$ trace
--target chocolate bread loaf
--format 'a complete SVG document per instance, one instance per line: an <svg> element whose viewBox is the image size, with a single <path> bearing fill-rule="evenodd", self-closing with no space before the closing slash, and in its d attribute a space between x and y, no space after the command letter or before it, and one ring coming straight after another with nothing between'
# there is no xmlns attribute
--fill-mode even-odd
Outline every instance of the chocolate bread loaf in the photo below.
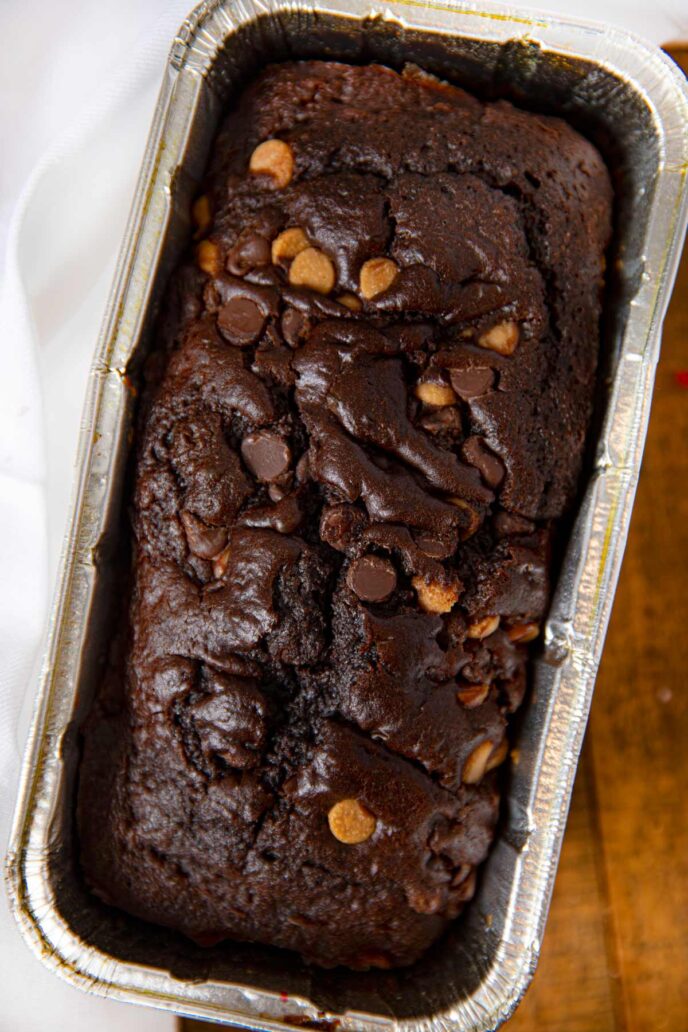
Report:
<svg viewBox="0 0 688 1032"><path fill-rule="evenodd" d="M108 902L207 944L229 937L292 948L314 963L360 968L411 964L470 900L497 821L501 769L508 761L508 720L526 692L528 652L547 610L551 529L574 500L591 409L598 347L603 255L610 237L611 192L607 172L597 151L563 121L523 112L504 102L487 104L419 72L314 62L272 66L242 95L219 131L204 188L193 207L197 239L169 286L142 404L133 508L133 573L126 628L84 731L78 814L83 867L88 884Z"/></svg>

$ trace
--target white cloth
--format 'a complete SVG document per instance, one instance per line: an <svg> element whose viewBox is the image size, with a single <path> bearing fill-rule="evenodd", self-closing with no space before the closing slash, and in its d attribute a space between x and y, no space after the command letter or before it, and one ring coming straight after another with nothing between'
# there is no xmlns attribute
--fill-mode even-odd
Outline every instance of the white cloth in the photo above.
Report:
<svg viewBox="0 0 688 1032"><path fill-rule="evenodd" d="M168 48L193 0L123 0L103 4L93 0L2 0L0 7L3 53L0 65L0 138L4 144L0 175L0 255L5 245L0 310L0 616L0 843L6 842L22 748L28 725L43 626L53 586L68 509L79 423L88 371ZM10 918L4 893L0 892L0 953L3 977L0 992L0 1032L41 1032L48 1029L76 1032L171 1031L174 1021L168 1014L132 1009L77 992L42 969L21 942ZM688 14L684 0L663 0L648 10L646 0L562 0L548 3L551 10L614 22L659 42L688 37Z"/></svg>
<svg viewBox="0 0 688 1032"><path fill-rule="evenodd" d="M31 705L40 639L56 572L69 502L77 437L89 367L169 46L190 5L189 0L120 0L105 5L88 0L3 0L0 10L4 55L0 68L0 131L5 142L0 183L0 239L7 242L0 297L0 340L3 374L0 378L0 770L0 841L4 850ZM4 977L0 991L0 1032L63 1032L172 1032L176 1021L167 1013L122 1005L78 992L44 969L21 941L10 915L4 892L0 891L0 955Z"/></svg>

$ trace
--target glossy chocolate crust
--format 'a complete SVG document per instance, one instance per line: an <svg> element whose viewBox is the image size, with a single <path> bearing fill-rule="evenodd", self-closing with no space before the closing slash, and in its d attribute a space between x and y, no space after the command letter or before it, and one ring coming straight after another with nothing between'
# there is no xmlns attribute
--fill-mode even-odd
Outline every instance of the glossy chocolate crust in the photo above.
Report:
<svg viewBox="0 0 688 1032"><path fill-rule="evenodd" d="M528 648L547 609L551 527L573 501L590 414L598 343L603 254L610 234L611 185L599 154L564 122L519 111L505 102L484 104L411 68L403 76L384 68L301 62L268 68L241 98L219 132L201 202L196 203L197 243L170 283L143 404L135 490L133 587L121 663L114 662L85 729L79 803L82 860L88 883L107 901L208 944L226 937L292 947L313 963L361 968L409 964L421 954L469 900L494 832L508 721L525 694Z"/></svg>

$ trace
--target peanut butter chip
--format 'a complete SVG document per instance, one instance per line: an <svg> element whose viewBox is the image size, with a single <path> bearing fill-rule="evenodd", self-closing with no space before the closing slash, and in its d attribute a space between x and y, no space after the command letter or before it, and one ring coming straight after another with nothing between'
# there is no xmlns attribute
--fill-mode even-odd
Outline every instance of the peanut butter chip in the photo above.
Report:
<svg viewBox="0 0 688 1032"><path fill-rule="evenodd" d="M271 252L272 264L278 264L283 261L289 261L293 259L301 252L307 249L310 245L307 236L300 227L293 227L285 230L277 236L272 243Z"/></svg>
<svg viewBox="0 0 688 1032"><path fill-rule="evenodd" d="M508 754L508 741L505 737L498 746L497 746L489 757L486 766L486 773L494 769L503 763Z"/></svg>
<svg viewBox="0 0 688 1032"><path fill-rule="evenodd" d="M258 145L252 153L249 164L250 173L268 175L273 178L274 186L278 189L283 189L289 184L293 176L294 166L294 157L291 147L284 141L277 139L269 139Z"/></svg>
<svg viewBox="0 0 688 1032"><path fill-rule="evenodd" d="M427 582L422 576L413 576L412 585L416 591L420 607L426 612L433 613L442 613L449 612L459 599L459 590L454 586L449 586L436 582Z"/></svg>
<svg viewBox="0 0 688 1032"><path fill-rule="evenodd" d="M328 821L331 833L339 841L345 844L353 845L362 843L372 836L376 828L376 819L364 805L355 799L345 799L335 803L328 813Z"/></svg>
<svg viewBox="0 0 688 1032"><path fill-rule="evenodd" d="M221 271L220 251L218 246L213 241L207 240L203 240L198 245L196 252L197 263L201 270L213 277L217 277Z"/></svg>
<svg viewBox="0 0 688 1032"><path fill-rule="evenodd" d="M360 311L362 307L360 300L353 293L345 292L337 297L335 301L352 311Z"/></svg>
<svg viewBox="0 0 688 1032"><path fill-rule="evenodd" d="M467 629L467 637L478 639L482 639L490 635L496 631L500 622L499 616L495 615L489 615L469 625Z"/></svg>
<svg viewBox="0 0 688 1032"><path fill-rule="evenodd" d="M472 536L477 530L480 525L481 519L479 513L464 499L452 496L447 499L451 504L460 509L466 513L466 524L460 528L459 532L461 540L466 540Z"/></svg>
<svg viewBox="0 0 688 1032"><path fill-rule="evenodd" d="M295 256L289 270L289 281L294 286L303 286L322 294L327 294L332 290L335 284L335 271L332 261L321 251L313 247L308 247Z"/></svg>
<svg viewBox="0 0 688 1032"><path fill-rule="evenodd" d="M478 339L479 346L507 356L513 353L519 341L519 328L517 323L513 321L506 321L496 325L481 335Z"/></svg>
<svg viewBox="0 0 688 1032"><path fill-rule="evenodd" d="M490 684L466 684L457 691L457 699L464 707L469 709L476 708L482 704L486 699L489 693L490 688Z"/></svg>
<svg viewBox="0 0 688 1032"><path fill-rule="evenodd" d="M486 771L488 761L494 749L493 741L487 740L477 746L469 756L464 765L462 775L462 781L466 784L476 784L481 781Z"/></svg>
<svg viewBox="0 0 688 1032"><path fill-rule="evenodd" d="M230 547L228 544L219 555L214 559L213 566L213 575L216 580L220 580L226 572L230 558Z"/></svg>
<svg viewBox="0 0 688 1032"><path fill-rule="evenodd" d="M192 209L192 219L197 230L197 236L201 236L209 229L212 219L212 212L210 202L208 196L204 194L198 197L193 204Z"/></svg>
<svg viewBox="0 0 688 1032"><path fill-rule="evenodd" d="M343 306L351 312L360 312L363 307L356 294L344 293L333 299L339 304L343 304Z"/></svg>
<svg viewBox="0 0 688 1032"><path fill-rule="evenodd" d="M512 642L526 644L536 639L540 632L540 626L536 623L525 623L509 627L507 631L507 635Z"/></svg>
<svg viewBox="0 0 688 1032"><path fill-rule="evenodd" d="M443 407L452 405L457 402L457 396L451 387L446 384L429 382L420 382L416 384L414 393L419 400L425 404L438 407Z"/></svg>
<svg viewBox="0 0 688 1032"><path fill-rule="evenodd" d="M395 262L387 258L374 258L365 262L360 271L360 292L366 300L370 300L387 290L397 277L399 270Z"/></svg>

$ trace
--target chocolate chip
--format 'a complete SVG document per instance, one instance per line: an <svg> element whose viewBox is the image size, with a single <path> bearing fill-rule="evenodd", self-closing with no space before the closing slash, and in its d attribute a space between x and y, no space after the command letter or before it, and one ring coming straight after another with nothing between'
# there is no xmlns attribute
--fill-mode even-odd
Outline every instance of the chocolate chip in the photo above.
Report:
<svg viewBox="0 0 688 1032"><path fill-rule="evenodd" d="M343 504L324 509L321 518L319 532L321 539L331 546L339 551L344 551L358 537L366 522L363 513L354 507Z"/></svg>
<svg viewBox="0 0 688 1032"><path fill-rule="evenodd" d="M494 518L494 526L496 533L500 536L505 536L532 533L535 529L535 524L529 520L515 514L504 511L499 511Z"/></svg>
<svg viewBox="0 0 688 1032"><path fill-rule="evenodd" d="M518 709L524 698L527 686L527 681L524 667L521 666L513 677L508 680L500 682L500 693L505 699L507 711L510 713Z"/></svg>
<svg viewBox="0 0 688 1032"><path fill-rule="evenodd" d="M495 377L493 369L487 367L474 367L462 369L453 369L449 371L450 381L455 392L464 400L468 400L486 393L493 386Z"/></svg>
<svg viewBox="0 0 688 1032"><path fill-rule="evenodd" d="M267 240L271 241L281 228L283 220L282 208L270 206L260 211L253 221L252 225L253 231Z"/></svg>
<svg viewBox="0 0 688 1032"><path fill-rule="evenodd" d="M462 453L467 462L474 466L480 473L483 479L488 486L495 488L501 484L505 474L505 468L500 458L492 452L483 439L478 436L471 436L464 442Z"/></svg>
<svg viewBox="0 0 688 1032"><path fill-rule="evenodd" d="M308 331L308 321L305 315L296 309L292 308L287 308L283 314L281 320L281 329L285 340L290 347L296 348L302 343L306 336Z"/></svg>
<svg viewBox="0 0 688 1032"><path fill-rule="evenodd" d="M278 434L265 430L246 435L241 444L241 454L246 464L252 472L259 480L269 482L277 479L288 470L291 457L290 447Z"/></svg>
<svg viewBox="0 0 688 1032"><path fill-rule="evenodd" d="M284 497L271 507L260 507L249 510L240 520L243 525L254 527L268 527L285 534L291 534L300 526L303 520L303 514L296 496L292 494Z"/></svg>
<svg viewBox="0 0 688 1032"><path fill-rule="evenodd" d="M429 324L395 324L382 331L391 339L397 341L401 350L405 352L412 352L421 350L428 347L433 338L434 328Z"/></svg>
<svg viewBox="0 0 688 1032"><path fill-rule="evenodd" d="M303 520L303 513L300 507L298 500L295 495L289 495L275 506L275 513L273 525L280 533L290 534L294 532L301 524Z"/></svg>
<svg viewBox="0 0 688 1032"><path fill-rule="evenodd" d="M456 406L446 406L446 407L438 409L425 416L421 419L420 424L424 429L432 433L438 433L444 431L460 431L462 427L461 421L461 417Z"/></svg>
<svg viewBox="0 0 688 1032"><path fill-rule="evenodd" d="M421 534L416 537L416 542L419 548L428 556L435 559L443 559L452 555L456 548L456 544L433 537L429 535Z"/></svg>
<svg viewBox="0 0 688 1032"><path fill-rule="evenodd" d="M308 452L305 452L299 459L295 468L295 473L298 483L304 483L309 479L310 473L310 465Z"/></svg>
<svg viewBox="0 0 688 1032"><path fill-rule="evenodd" d="M379 602L389 597L396 587L397 577L394 568L390 562L377 556L369 555L358 559L351 565L347 573L347 583L349 587L361 600L369 602Z"/></svg>
<svg viewBox="0 0 688 1032"><path fill-rule="evenodd" d="M390 471L394 465L392 459L383 453L381 451L380 453L371 455L370 458L374 465L386 472Z"/></svg>
<svg viewBox="0 0 688 1032"><path fill-rule="evenodd" d="M271 489L278 489L281 493L282 498L291 491L294 481L294 472L290 469L286 469L288 470L272 480L268 489L268 494L270 494ZM272 500L280 500L278 498Z"/></svg>
<svg viewBox="0 0 688 1032"><path fill-rule="evenodd" d="M211 559L217 556L226 546L228 537L227 530L223 527L213 527L207 525L187 510L181 510L180 518L184 528L189 548L194 555L204 559Z"/></svg>
<svg viewBox="0 0 688 1032"><path fill-rule="evenodd" d="M241 276L253 268L268 265L271 261L271 248L268 240L254 232L249 231L242 233L229 253L226 264L227 270L234 275Z"/></svg>
<svg viewBox="0 0 688 1032"><path fill-rule="evenodd" d="M218 328L226 339L239 346L247 346L253 344L261 335L265 322L265 316L255 301L247 297L237 295L229 300L220 310L217 317Z"/></svg>
<svg viewBox="0 0 688 1032"><path fill-rule="evenodd" d="M287 489L278 484L271 483L268 488L268 495L272 501L276 503L281 501L287 495Z"/></svg>
<svg viewBox="0 0 688 1032"><path fill-rule="evenodd" d="M269 339L275 331L273 326L268 326L255 354L252 370L264 379L271 379L286 387L294 386L295 380L295 374L291 366L292 352L282 344L272 346Z"/></svg>

